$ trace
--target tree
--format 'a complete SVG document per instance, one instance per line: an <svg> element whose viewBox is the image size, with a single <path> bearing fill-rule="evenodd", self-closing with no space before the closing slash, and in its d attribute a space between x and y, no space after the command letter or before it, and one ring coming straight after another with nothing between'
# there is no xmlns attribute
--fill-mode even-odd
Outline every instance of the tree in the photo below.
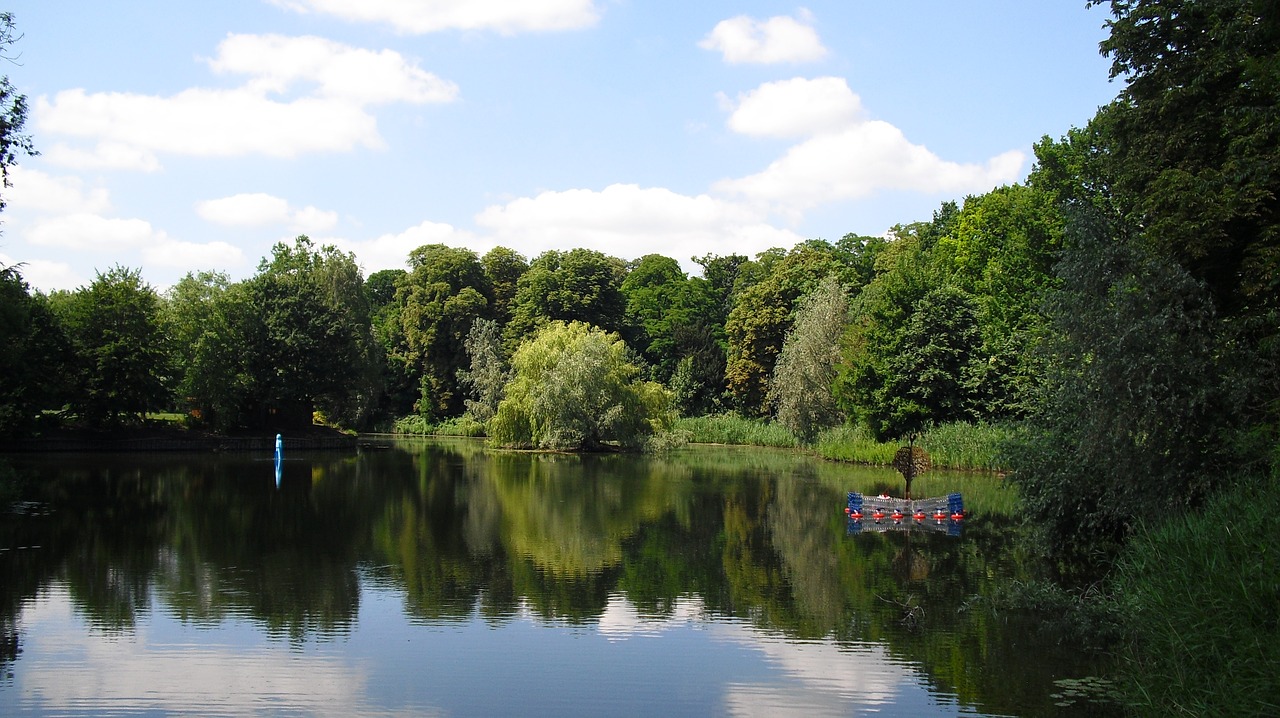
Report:
<svg viewBox="0 0 1280 718"><path fill-rule="evenodd" d="M1053 331L1045 345L1048 373L1037 408L1011 455L1015 479L1021 484L1029 515L1045 528L1054 550L1072 556L1098 551L1107 556L1137 526L1139 517L1160 517L1198 503L1239 476L1256 471L1241 454L1235 437L1247 405L1237 393L1248 394L1249 387L1228 385L1225 371L1237 359L1217 346L1215 310L1207 287L1173 262L1126 238L1125 232L1094 216L1072 222L1070 250L1056 268L1063 282L1049 304Z"/></svg>
<svg viewBox="0 0 1280 718"><path fill-rule="evenodd" d="M277 242L270 258L261 260L258 274L246 283L249 315L240 317L245 327L242 334L246 342L247 373L252 383L252 394L258 403L258 423L292 426L309 425L316 410L345 425L358 425L368 418L382 388L378 384L378 365L363 278L354 256L327 245L317 248L306 235L297 237L292 245Z"/></svg>
<svg viewBox="0 0 1280 718"><path fill-rule="evenodd" d="M628 349L618 336L580 322L551 321L518 349L512 360L513 376L487 432L492 442L501 446L564 450L597 450L613 446L629 449L640 448L652 436L668 429L674 420L668 394L659 384L637 380L639 370L628 358Z"/></svg>
<svg viewBox="0 0 1280 718"><path fill-rule="evenodd" d="M625 327L625 298L621 291L621 284L626 273L625 262L594 250L574 249L566 252L547 251L537 257L518 281L512 320L507 326L506 335L508 346L514 346L549 321L583 322L610 332L622 333Z"/></svg>
<svg viewBox="0 0 1280 718"><path fill-rule="evenodd" d="M1271 0L1111 0L1110 36L1100 46L1112 60L1111 77L1126 80L1117 100L1101 110L1098 117L1116 196L1127 220L1157 252L1172 258L1209 288L1224 316L1273 314L1280 294L1280 63L1280 19Z"/></svg>
<svg viewBox="0 0 1280 718"><path fill-rule="evenodd" d="M840 341L848 320L848 300L846 291L835 276L828 276L815 290L800 302L792 328L788 334L775 367L769 391L769 400L775 407L777 420L804 443L812 443L819 430L839 423L843 416L836 403L832 389L840 356Z"/></svg>
<svg viewBox="0 0 1280 718"><path fill-rule="evenodd" d="M0 182L6 190L11 186L10 169L15 166L20 155L34 156L38 154L29 135L23 133L28 111L27 96L18 92L6 75L0 78ZM22 36L15 36L14 15L10 12L0 12L0 59L11 59L7 53ZM0 212L6 207L6 200L0 194Z"/></svg>
<svg viewBox="0 0 1280 718"><path fill-rule="evenodd" d="M501 329L495 319L476 319L467 336L465 348L470 358L470 369L460 372L461 383L469 388L474 399L466 399L466 408L471 417L482 423L489 421L496 413L503 396L505 386L510 377L502 348Z"/></svg>
<svg viewBox="0 0 1280 718"><path fill-rule="evenodd" d="M762 279L739 291L725 326L728 348L726 371L726 386L736 407L744 414L761 416L767 413L766 397L775 362L791 323L796 301L813 290L826 276L834 274L844 283L854 280L857 274L846 252L822 240L812 240L796 246L788 252L766 252L758 255L756 266L748 269L749 273L756 273Z"/></svg>
<svg viewBox="0 0 1280 718"><path fill-rule="evenodd" d="M501 325L505 325L511 321L519 279L529 269L529 263L523 256L511 249L499 246L492 249L481 258L484 272L493 293L492 315Z"/></svg>
<svg viewBox="0 0 1280 718"><path fill-rule="evenodd" d="M89 287L77 290L65 307L66 315L61 318L66 327L76 356L75 391L70 403L73 411L91 425L101 427L143 421L147 412L165 408L170 402L171 366L170 347L161 321L159 296L142 280L140 270L116 266L104 273L99 272Z"/></svg>
<svg viewBox="0 0 1280 718"><path fill-rule="evenodd" d="M482 264L473 251L437 244L421 246L410 253L411 270L401 286L397 297L404 340L404 361L419 377L418 413L433 420L460 415L464 409L464 392L459 385L458 374L470 365L464 343L473 323L479 318L489 316L492 291Z"/></svg>
<svg viewBox="0 0 1280 718"><path fill-rule="evenodd" d="M31 294L17 267L0 267L0 390L0 436L15 436L32 430L42 409L60 408L68 395L67 381L70 347L62 327L54 316L47 300L42 294Z"/></svg>

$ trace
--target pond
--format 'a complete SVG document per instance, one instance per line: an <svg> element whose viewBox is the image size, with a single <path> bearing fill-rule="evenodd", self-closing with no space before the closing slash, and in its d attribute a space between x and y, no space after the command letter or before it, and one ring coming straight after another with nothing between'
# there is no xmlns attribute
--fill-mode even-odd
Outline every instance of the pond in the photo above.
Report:
<svg viewBox="0 0 1280 718"><path fill-rule="evenodd" d="M852 530L843 513L846 491L899 490L902 478L891 470L835 464L792 452L724 447L691 447L655 457L553 455L493 452L474 440L369 440L357 453L287 453L278 478L271 457L242 454L8 455L0 464L0 610L0 714L49 715L865 715L1094 715L1106 708L1075 697L1063 686L1107 671L1101 660L1029 623L982 609L982 598L1041 569L1018 536L1017 495L996 476L935 473L916 479L917 495L962 491L971 514L960 532Z"/></svg>

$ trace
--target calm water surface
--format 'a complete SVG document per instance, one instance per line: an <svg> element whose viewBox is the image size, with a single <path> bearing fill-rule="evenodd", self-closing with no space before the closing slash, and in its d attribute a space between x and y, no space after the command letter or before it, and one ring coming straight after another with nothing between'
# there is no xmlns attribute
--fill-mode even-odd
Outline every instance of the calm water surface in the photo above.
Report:
<svg viewBox="0 0 1280 718"><path fill-rule="evenodd" d="M9 455L0 462L0 613L0 715L107 715L1095 715L1106 708L1071 696L1056 682L1104 673L1105 665L1034 626L979 609L983 596L1039 570L1016 539L1016 496L992 476L936 475L917 480L918 493L963 491L974 514L959 537L930 532L851 532L842 513L845 492L901 488L897 473L828 463L784 452L698 446L657 458L553 456L488 452L476 441L393 441L352 454L287 454L278 485L271 458L242 455Z"/></svg>

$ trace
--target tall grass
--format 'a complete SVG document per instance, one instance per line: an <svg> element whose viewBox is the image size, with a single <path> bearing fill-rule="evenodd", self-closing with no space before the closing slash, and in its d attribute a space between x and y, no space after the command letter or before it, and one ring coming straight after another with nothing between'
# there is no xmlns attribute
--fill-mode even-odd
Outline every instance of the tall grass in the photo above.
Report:
<svg viewBox="0 0 1280 718"><path fill-rule="evenodd" d="M1008 429L995 425L955 422L932 427L921 436L918 443L929 454L933 468L968 470L999 470L1004 468L999 460L1001 446L1008 436ZM890 465L902 442L878 442L862 427L842 426L825 431L819 437L813 448L823 457L836 460L879 465Z"/></svg>
<svg viewBox="0 0 1280 718"><path fill-rule="evenodd" d="M708 416L679 418L674 427L675 431L687 432L689 442L700 443L730 444L788 448L798 446L798 441L788 430L779 425L755 419L749 419L733 413Z"/></svg>
<svg viewBox="0 0 1280 718"><path fill-rule="evenodd" d="M1006 468L1000 460L1001 449L1010 436L1010 430L1002 426L980 423L953 422L932 427L921 436L919 444L930 455L933 466L941 468L974 469L998 471Z"/></svg>
<svg viewBox="0 0 1280 718"><path fill-rule="evenodd" d="M1128 638L1124 652L1131 695L1139 713L1151 715L1280 715L1280 533L1276 530L1275 517L1280 516L1280 486L1272 479L1250 490L1236 490L1215 498L1200 512L1167 520L1134 536L1122 555L1113 579L1114 591L1128 620Z"/></svg>
<svg viewBox="0 0 1280 718"><path fill-rule="evenodd" d="M847 425L825 430L819 435L814 445L815 451L825 458L840 461L885 466L890 466L899 445L877 442L864 427Z"/></svg>

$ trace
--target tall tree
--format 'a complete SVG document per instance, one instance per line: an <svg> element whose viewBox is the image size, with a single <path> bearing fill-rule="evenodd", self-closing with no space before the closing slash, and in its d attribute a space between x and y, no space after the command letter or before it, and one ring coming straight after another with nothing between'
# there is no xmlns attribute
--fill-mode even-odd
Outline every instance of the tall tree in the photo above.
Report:
<svg viewBox="0 0 1280 718"><path fill-rule="evenodd" d="M0 436L19 435L34 428L42 410L60 408L69 395L68 384L70 346L62 326L55 317L46 298L38 293L32 294L17 267L0 267L0 390Z"/></svg>
<svg viewBox="0 0 1280 718"><path fill-rule="evenodd" d="M838 424L842 417L832 390L840 357L840 343L848 318L848 294L834 275L827 277L814 291L802 299L796 312L796 318L780 353L769 389L769 399L775 406L777 420L804 443L811 443L821 429Z"/></svg>
<svg viewBox="0 0 1280 718"><path fill-rule="evenodd" d="M580 321L610 332L622 333L625 328L625 298L620 288L627 269L623 261L597 251L579 248L567 251L547 251L537 257L518 281L512 318L506 329L508 346L517 346L521 340L530 336L545 323L556 320L568 322Z"/></svg>
<svg viewBox="0 0 1280 718"><path fill-rule="evenodd" d="M756 265L747 269L763 278L739 292L725 326L728 345L726 384L735 406L746 415L761 416L767 413L766 396L775 361L791 326L796 300L812 291L825 277L835 274L843 284L856 279L856 272L847 253L823 240L811 240L796 246L788 252L770 251L758 255Z"/></svg>
<svg viewBox="0 0 1280 718"><path fill-rule="evenodd" d="M1116 193L1131 225L1142 228L1144 240L1206 283L1223 312L1259 315L1276 311L1280 295L1280 16L1271 0L1111 0L1110 36L1100 46L1112 60L1111 76L1126 81L1116 101L1100 112Z"/></svg>
<svg viewBox="0 0 1280 718"><path fill-rule="evenodd" d="M146 412L166 408L170 401L171 353L160 315L160 300L153 288L142 280L140 270L116 266L104 273L100 272L89 286L76 291L64 308L67 313L61 318L68 331L77 359L76 392L71 401L72 410L91 425L108 427L141 422Z"/></svg>
<svg viewBox="0 0 1280 718"><path fill-rule="evenodd" d="M464 409L465 393L459 385L458 373L470 366L464 343L472 325L479 318L489 316L492 289L479 258L470 250L435 244L419 247L410 253L410 270L397 296L405 345L405 361L420 374L417 411L431 420L460 415Z"/></svg>

